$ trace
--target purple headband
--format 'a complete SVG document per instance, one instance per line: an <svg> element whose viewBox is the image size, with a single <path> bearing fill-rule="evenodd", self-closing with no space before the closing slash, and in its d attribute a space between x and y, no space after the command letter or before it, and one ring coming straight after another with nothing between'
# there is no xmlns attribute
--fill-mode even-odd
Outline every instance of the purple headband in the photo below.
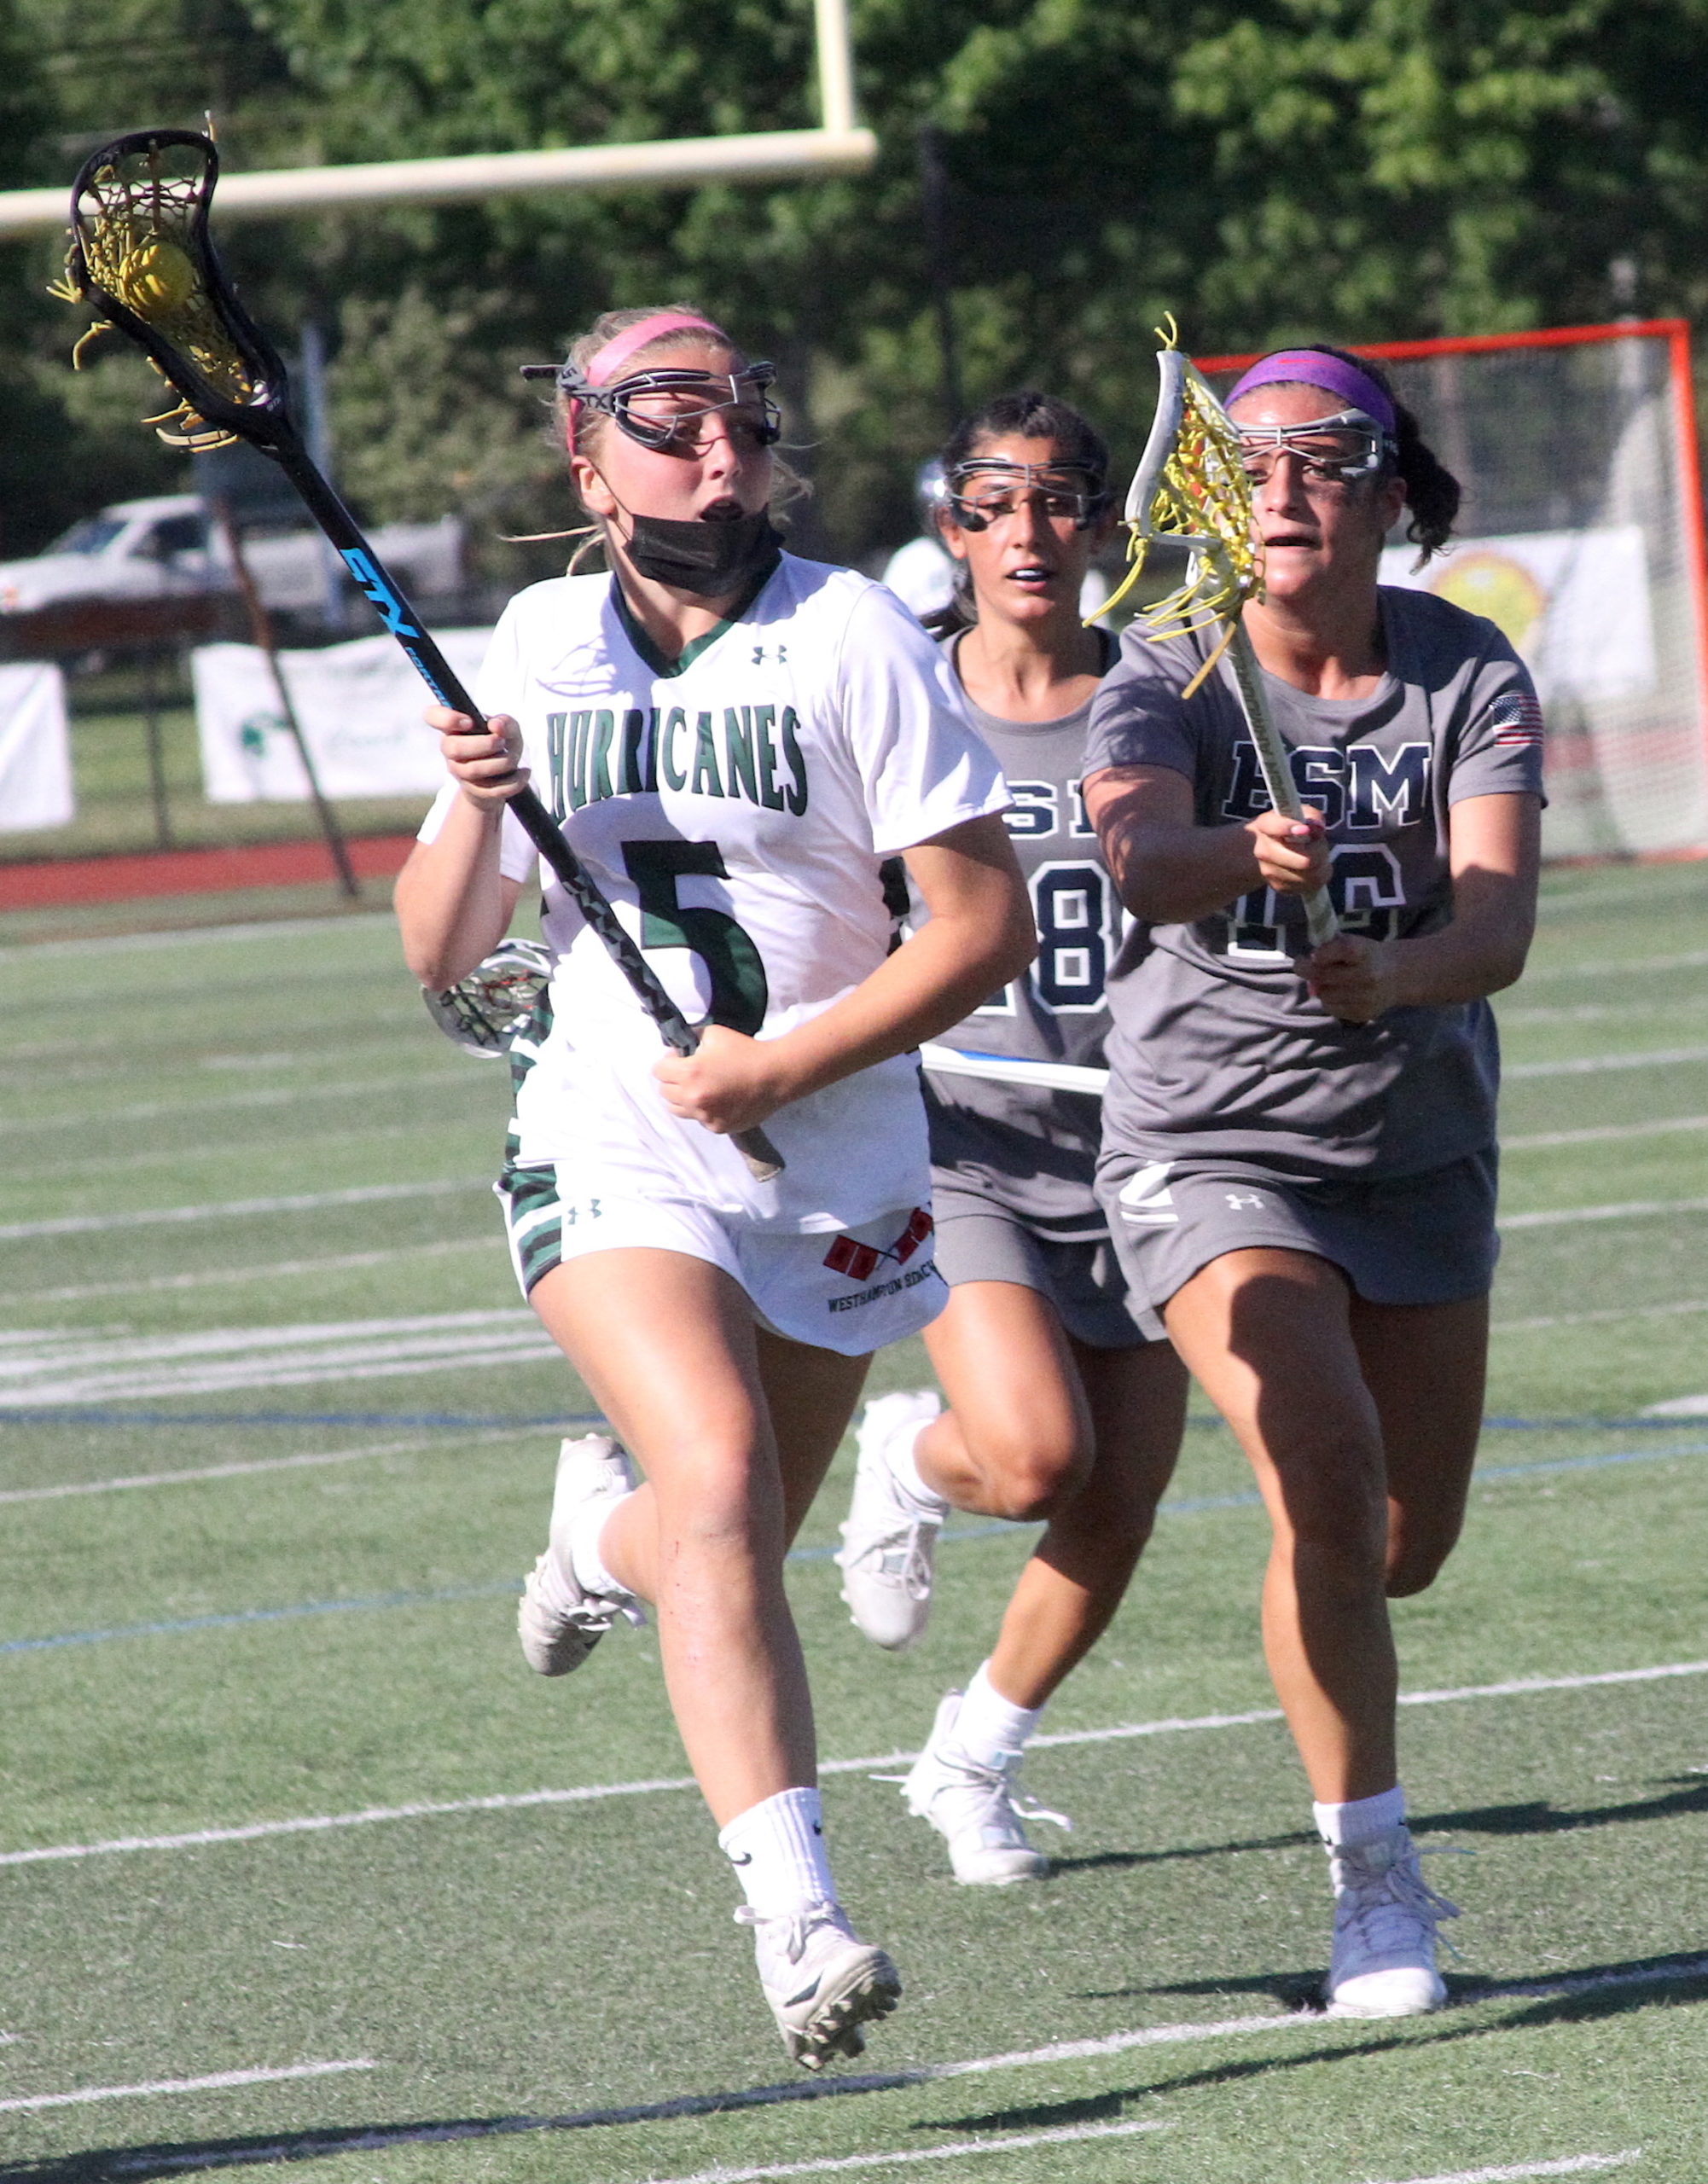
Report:
<svg viewBox="0 0 1708 2184"><path fill-rule="evenodd" d="M1225 398L1224 407L1262 386L1281 383L1302 383L1335 395L1348 405L1362 410L1390 437L1396 432L1395 407L1374 379L1355 365L1318 350L1293 349L1272 352L1246 370Z"/></svg>

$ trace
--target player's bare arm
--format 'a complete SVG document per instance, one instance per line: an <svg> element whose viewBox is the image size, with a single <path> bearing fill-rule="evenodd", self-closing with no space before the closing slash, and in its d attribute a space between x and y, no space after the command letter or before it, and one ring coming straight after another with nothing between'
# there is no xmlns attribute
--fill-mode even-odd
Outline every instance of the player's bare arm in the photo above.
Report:
<svg viewBox="0 0 1708 2184"><path fill-rule="evenodd" d="M1350 1022L1368 1022L1394 1007L1447 1004L1484 998L1513 984L1522 973L1534 929L1540 850L1541 799L1529 793L1471 797L1453 806L1449 819L1454 910L1452 922L1434 933L1380 943L1345 932L1314 952L1303 967L1312 992L1331 1013Z"/></svg>
<svg viewBox="0 0 1708 2184"><path fill-rule="evenodd" d="M1266 810L1244 823L1210 828L1194 822L1193 787L1185 775L1159 765L1110 767L1088 778L1083 789L1086 807L1124 903L1134 915L1154 922L1186 922L1214 913L1252 887L1267 886L1283 894L1304 894L1327 884L1331 862L1319 812L1307 805L1303 822Z"/></svg>
<svg viewBox="0 0 1708 2184"><path fill-rule="evenodd" d="M1036 932L1025 890L1000 814L964 822L905 853L909 872L930 915L902 946L839 1002L777 1039L755 1040L713 1026L693 1057L663 1057L654 1070L672 1112L722 1132L752 1127L778 1107L937 1036L1025 968L1036 952Z"/></svg>
<svg viewBox="0 0 1708 2184"><path fill-rule="evenodd" d="M439 730L446 768L462 792L434 841L416 844L398 879L394 898L408 967L422 985L439 992L467 975L496 947L508 932L521 885L503 876L499 868L500 835L505 804L528 784L528 770L520 765L521 731L514 721L500 715L478 731L465 716L435 706L426 712L427 724Z"/></svg>

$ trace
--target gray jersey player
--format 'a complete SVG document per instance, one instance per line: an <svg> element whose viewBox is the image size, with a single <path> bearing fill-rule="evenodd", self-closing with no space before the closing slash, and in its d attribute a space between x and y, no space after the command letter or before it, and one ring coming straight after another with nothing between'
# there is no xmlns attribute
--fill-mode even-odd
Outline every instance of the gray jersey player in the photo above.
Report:
<svg viewBox="0 0 1708 2184"><path fill-rule="evenodd" d="M1049 1522L986 1663L941 1705L927 1747L905 1783L909 1807L945 1836L958 1879L995 1885L1041 1876L1048 1863L1025 1836L1014 1781L1025 1742L1049 1696L1104 1629L1124 1591L1179 1448L1185 1375L1166 1342L1147 1341L1135 1321L1093 1184L1101 1119L1094 1096L927 1071L938 1264L950 1285L950 1302L926 1339L950 1408L927 1391L881 1397L866 1409L853 1503L843 1534L844 1595L864 1633L892 1649L911 1643L926 1623L936 1534L949 1509ZM1032 897L1040 947L1034 965L942 1040L964 1052L1099 1066L1108 1021L1104 989L1122 918L1078 792L1091 700L1113 648L1081 624L1078 603L1091 553L1109 526L1106 450L1086 421L1064 404L1029 392L1001 398L962 426L944 453L949 496L942 533L961 577L944 637L971 717L1001 759L1014 802L1006 820Z"/></svg>
<svg viewBox="0 0 1708 2184"><path fill-rule="evenodd" d="M1263 1616L1270 1670L1311 1785L1337 1896L1327 2000L1336 2013L1378 2018L1433 2009L1446 1998L1435 1964L1436 1920L1452 1910L1421 1881L1396 1770L1396 1664L1386 1598L1426 1588L1457 1537L1480 1423L1494 1234L1496 1038L1485 997L1519 976L1533 924L1541 789L1541 718L1526 672L1493 625L1438 600L1375 584L1384 535L1409 507L1411 537L1427 552L1445 543L1459 494L1376 369L1338 351L1304 348L1261 360L1229 397L1252 476L1267 591L1245 619L1308 813L1302 824L1269 810L1226 665L1188 701L1179 694L1205 654L1193 639L1152 647L1133 631L1095 706L1086 799L1128 909L1156 927L1147 959L1118 985L1100 1188L1130 1281L1240 1438L1258 1474L1275 1533ZM1327 884L1345 929L1313 952L1305 938L1300 897Z"/></svg>

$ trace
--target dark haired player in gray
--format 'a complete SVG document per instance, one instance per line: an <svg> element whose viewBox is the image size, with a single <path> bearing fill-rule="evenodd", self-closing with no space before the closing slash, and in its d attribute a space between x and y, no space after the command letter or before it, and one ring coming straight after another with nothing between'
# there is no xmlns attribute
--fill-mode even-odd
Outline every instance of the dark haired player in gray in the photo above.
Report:
<svg viewBox="0 0 1708 2184"><path fill-rule="evenodd" d="M1129 1281L1238 1435L1255 1469L1275 1531L1263 1607L1268 1664L1312 1787L1338 1899L1327 1999L1339 2014L1391 2017L1439 2007L1435 1922L1454 1908L1424 1885L1405 1823L1395 1745L1397 1670L1386 1596L1419 1593L1437 1576L1460 1531L1480 1420L1495 1239L1496 1039L1486 996L1519 977L1533 926L1541 802L1542 721L1528 674L1495 626L1424 593L1376 586L1383 537L1409 507L1409 535L1427 554L1445 543L1459 494L1376 369L1339 351L1302 348L1262 359L1229 398L1255 485L1253 520L1265 551L1266 595L1245 618L1308 815L1299 825L1269 808L1229 666L1182 700L1208 648L1203 634L1153 645L1136 626L1095 705L1086 799L1128 909L1154 925L1151 953L1111 988L1115 1021L1099 1185ZM1310 952L1299 896L1327 883L1345 924L1340 937Z"/></svg>
<svg viewBox="0 0 1708 2184"><path fill-rule="evenodd" d="M1095 1095L927 1070L938 1268L950 1284L950 1303L926 1337L950 1409L931 1391L887 1395L867 1406L841 1563L854 1622L877 1643L898 1650L920 1635L929 1611L933 1547L948 1509L1049 1522L1022 1574L990 1659L942 1702L927 1748L904 1783L909 1807L944 1835L958 1879L996 1885L1041 1877L1049 1865L1025 1836L1015 1779L1025 1743L1049 1696L1101 1633L1123 1596L1179 1449L1186 1376L1171 1347L1136 1326L1093 1186L1101 1123ZM961 574L943 633L971 719L1000 759L1014 800L1006 821L1032 897L1040 947L1034 967L944 1037L960 1051L1101 1067L1108 1020L1104 990L1123 919L1078 793L1092 698L1115 648L1080 622L1079 601L1091 555L1110 528L1107 450L1084 419L1065 404L1029 391L1001 398L962 424L944 452L944 539Z"/></svg>

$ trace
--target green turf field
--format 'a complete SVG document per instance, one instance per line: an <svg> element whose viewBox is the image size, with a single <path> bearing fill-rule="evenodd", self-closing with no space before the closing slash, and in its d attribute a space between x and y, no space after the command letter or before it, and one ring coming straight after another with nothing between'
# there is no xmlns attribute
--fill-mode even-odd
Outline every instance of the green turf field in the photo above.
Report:
<svg viewBox="0 0 1708 2184"><path fill-rule="evenodd" d="M880 1657L849 1628L829 1561L846 1469L813 1514L793 1579L814 1673L838 1873L861 1926L893 1948L909 1986L902 2013L873 2037L869 2077L787 2082L722 1865L663 1707L651 1635L618 1632L567 1685L530 1678L513 1640L514 1592L541 1540L559 1421L590 1406L516 1304L486 1188L503 1124L503 1073L458 1054L429 1027L380 915L0 949L0 1485L9 1550L0 1633L7 1763L0 1786L0 2177L50 2184L235 2172L357 2184L600 2184L932 2168L956 2179L1313 2184L1628 2171L1639 2184L1708 2177L1708 869L1681 867L1557 874L1530 977L1505 1001L1507 1236L1482 1484L1466 1544L1432 1594L1400 1606L1407 1778L1423 1840L1475 1853L1431 1860L1431 1878L1462 1905L1454 2009L1402 2027L1325 2022L1294 2007L1325 1964L1329 1900L1304 1791L1264 1677L1253 1624L1264 1531L1225 1434L1199 1417L1154 1548L1118 1627L1054 1706L1029 1786L1076 1820L1051 1884L1000 1892L956 1888L931 1836L871 1774L921 1737L938 1694L977 1664L1030 1534L963 1523L943 1549L937 1619L913 1656ZM875 1388L923 1377L913 1345L877 1360Z"/></svg>

